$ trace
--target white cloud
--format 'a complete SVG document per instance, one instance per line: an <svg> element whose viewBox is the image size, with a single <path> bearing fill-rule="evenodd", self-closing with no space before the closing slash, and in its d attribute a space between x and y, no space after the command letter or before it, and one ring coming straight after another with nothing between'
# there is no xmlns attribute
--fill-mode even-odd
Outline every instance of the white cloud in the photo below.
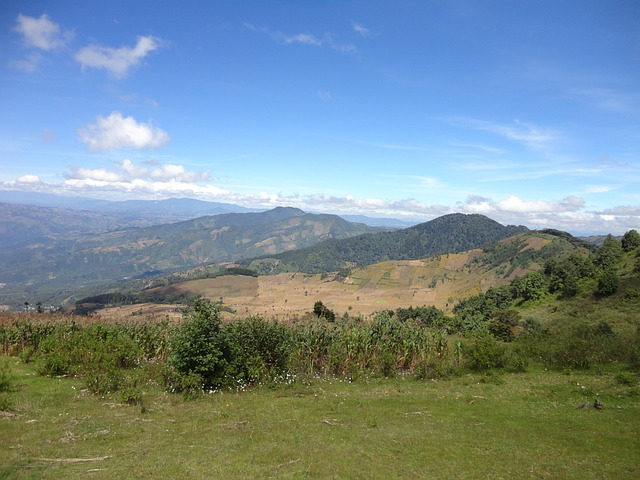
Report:
<svg viewBox="0 0 640 480"><path fill-rule="evenodd" d="M532 149L538 149L550 144L558 139L558 133L549 129L543 129L528 123L516 120L509 124L502 124L478 119L463 117L454 117L445 120L454 125L487 132L494 134L515 142L520 143Z"/></svg>
<svg viewBox="0 0 640 480"><path fill-rule="evenodd" d="M618 216L625 216L636 217L640 218L640 206L618 206L609 209L605 209L602 213L607 215Z"/></svg>
<svg viewBox="0 0 640 480"><path fill-rule="evenodd" d="M91 169L82 167L72 167L69 172L65 175L66 179L63 183L64 188L71 188L77 191L96 189L102 191L126 192L138 194L171 195L217 195L228 192L212 185L202 185L201 183L208 181L210 173L189 171L183 165L169 164L163 164L152 170L137 165L126 159L116 166L119 171L110 170L106 168Z"/></svg>
<svg viewBox="0 0 640 480"><path fill-rule="evenodd" d="M182 182L187 183L193 183L201 181L206 181L208 178L208 172L192 172L186 171L182 165L169 164L165 164L150 172L150 177L155 180L162 181Z"/></svg>
<svg viewBox="0 0 640 480"><path fill-rule="evenodd" d="M441 183L438 179L431 177L426 177L416 176L412 178L414 178L418 180L421 186L432 188L441 187Z"/></svg>
<svg viewBox="0 0 640 480"><path fill-rule="evenodd" d="M559 200L547 199L523 199L513 195L496 200L480 195L471 195L465 201L450 205L429 204L413 198L397 199L373 198L360 198L349 196L336 196L318 193L306 195L265 192L253 194L243 194L226 190L213 184L207 173L190 171L180 165L170 164L161 164L152 169L140 167L126 159L114 169L74 167L63 182L54 184L42 182L36 175L24 175L16 180L7 182L0 182L0 189L56 193L60 194L123 199L135 198L156 199L180 196L233 203L252 208L272 208L276 206L293 206L309 211L343 214L360 214L375 217L386 217L427 221L446 214L458 212L483 214L503 224L525 225L533 229L554 228L582 235L611 233L620 235L631 229L640 230L640 205L619 206L600 211L587 210L584 199L577 196L570 196Z"/></svg>
<svg viewBox="0 0 640 480"><path fill-rule="evenodd" d="M317 97L324 101L328 101L332 100L332 96L330 92L328 91L326 91L320 90L316 92Z"/></svg>
<svg viewBox="0 0 640 480"><path fill-rule="evenodd" d="M124 193L133 195L136 198L166 198L174 196L192 196L200 198L219 198L230 193L214 185L203 185L171 181L167 182L158 182L141 179L135 179L131 181L122 181L114 182L89 178L85 179L79 179L71 178L64 181L60 186L60 190L68 192L73 192L77 194L86 194L86 192L103 192L104 194L117 193Z"/></svg>
<svg viewBox="0 0 640 480"><path fill-rule="evenodd" d="M67 175L67 179L101 182L110 183L123 181L124 177L118 173L109 171L104 168L94 169L89 169L81 167L71 167L71 173Z"/></svg>
<svg viewBox="0 0 640 480"><path fill-rule="evenodd" d="M42 14L39 18L19 14L17 18L17 25L13 28L21 35L26 46L48 51L63 47L73 38L73 32L69 31L62 31L60 25L50 20L46 14Z"/></svg>
<svg viewBox="0 0 640 480"><path fill-rule="evenodd" d="M10 63L10 67L28 73L32 73L38 70L38 68L43 59L42 55L37 52L31 52L24 58L20 60L12 60Z"/></svg>
<svg viewBox="0 0 640 480"><path fill-rule="evenodd" d="M36 184L41 183L41 179L36 175L26 174L16 179L16 183L23 184Z"/></svg>
<svg viewBox="0 0 640 480"><path fill-rule="evenodd" d="M371 34L370 30L361 24L355 22L351 24L353 29L358 35L366 37L370 36Z"/></svg>
<svg viewBox="0 0 640 480"><path fill-rule="evenodd" d="M119 48L114 48L97 45L90 45L77 52L75 56L76 61L83 67L88 67L102 69L106 70L118 78L122 78L126 76L131 68L138 66L148 54L160 47L162 43L160 39L152 36L138 36L136 45L133 47L124 46Z"/></svg>
<svg viewBox="0 0 640 480"><path fill-rule="evenodd" d="M165 144L170 138L168 133L154 126L150 123L139 123L132 117L123 117L120 112L112 112L107 118L98 116L95 123L80 130L79 134L83 142L92 150L107 150L123 148L133 148L137 149L150 148L158 148Z"/></svg>
<svg viewBox="0 0 640 480"><path fill-rule="evenodd" d="M570 196L558 201L535 200L531 201L525 201L515 196L510 196L505 199L498 202L495 205L496 210L514 213L526 213L569 212L576 211L584 207L585 203L582 198L575 196Z"/></svg>
<svg viewBox="0 0 640 480"><path fill-rule="evenodd" d="M247 29L265 34L269 37L278 42L286 45L297 44L308 45L318 47L322 47L326 46L332 49L340 51L344 53L357 53L357 47L351 44L342 44L335 41L334 36L330 33L326 33L321 37L308 33L286 34L279 31L272 31L266 28L260 28L248 23L243 24Z"/></svg>
<svg viewBox="0 0 640 480"><path fill-rule="evenodd" d="M591 193L605 193L610 192L615 190L615 187L606 185L589 185L585 187L586 192Z"/></svg>
<svg viewBox="0 0 640 480"><path fill-rule="evenodd" d="M640 102L640 96L616 91L605 88L577 88L569 91L569 95L579 101L587 104L593 107L606 111L617 113L636 113Z"/></svg>
<svg viewBox="0 0 640 480"><path fill-rule="evenodd" d="M120 166L120 167L129 177L136 178L143 178L147 177L149 173L148 169L143 167L139 167L134 164L128 159L124 159Z"/></svg>

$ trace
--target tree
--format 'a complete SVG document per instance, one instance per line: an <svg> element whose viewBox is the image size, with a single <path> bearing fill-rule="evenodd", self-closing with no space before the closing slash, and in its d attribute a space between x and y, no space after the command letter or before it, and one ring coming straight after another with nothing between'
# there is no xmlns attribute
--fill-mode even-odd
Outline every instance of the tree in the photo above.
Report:
<svg viewBox="0 0 640 480"><path fill-rule="evenodd" d="M615 239L612 235L608 235L597 252L595 262L597 266L604 270L615 268L621 260L623 253L621 242Z"/></svg>
<svg viewBox="0 0 640 480"><path fill-rule="evenodd" d="M545 276L540 271L532 271L521 277L516 278L511 285L515 298L521 298L525 301L536 300L542 297L546 293L548 288Z"/></svg>
<svg viewBox="0 0 640 480"><path fill-rule="evenodd" d="M636 249L636 248L640 247L640 235L634 228L624 234L621 240L621 244L622 248L625 252L629 252Z"/></svg>
<svg viewBox="0 0 640 480"><path fill-rule="evenodd" d="M314 305L313 310L314 314L319 318L324 317L327 321L331 322L335 321L335 313L324 305L322 301L316 301Z"/></svg>
<svg viewBox="0 0 640 480"><path fill-rule="evenodd" d="M487 326L490 333L497 339L505 341L512 341L514 337L513 327L517 326L521 319L521 317L518 311L513 309L505 310L498 313L489 321Z"/></svg>
<svg viewBox="0 0 640 480"><path fill-rule="evenodd" d="M615 270L611 269L606 269L600 276L598 280L597 294L603 296L608 296L614 294L618 289L620 285L620 280L618 275Z"/></svg>
<svg viewBox="0 0 640 480"><path fill-rule="evenodd" d="M547 278L549 285L549 290L553 293L557 292L566 297L573 297L579 292L580 286L580 281L585 278L593 277L594 271L593 265L589 259L576 254L574 254L562 259L550 258L544 265L544 273Z"/></svg>
<svg viewBox="0 0 640 480"><path fill-rule="evenodd" d="M232 360L233 356L229 345L221 330L221 320L219 309L208 300L196 299L193 304L191 311L170 342L170 354L168 360L168 364L179 377L174 386L175 390L183 390L197 386L207 389L220 386L232 372ZM184 383L186 379L188 386Z"/></svg>

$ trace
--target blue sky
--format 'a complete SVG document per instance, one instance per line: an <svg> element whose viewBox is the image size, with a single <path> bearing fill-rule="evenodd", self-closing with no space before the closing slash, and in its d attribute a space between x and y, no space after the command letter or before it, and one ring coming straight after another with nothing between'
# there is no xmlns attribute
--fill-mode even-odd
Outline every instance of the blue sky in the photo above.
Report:
<svg viewBox="0 0 640 480"><path fill-rule="evenodd" d="M621 233L640 226L640 4L636 1L344 1L168 2L22 1L4 0L0 8L0 189L45 192L110 199L190 197L262 208L289 205L309 211L428 220L450 212L481 213L504 223L557 228L576 233Z"/></svg>

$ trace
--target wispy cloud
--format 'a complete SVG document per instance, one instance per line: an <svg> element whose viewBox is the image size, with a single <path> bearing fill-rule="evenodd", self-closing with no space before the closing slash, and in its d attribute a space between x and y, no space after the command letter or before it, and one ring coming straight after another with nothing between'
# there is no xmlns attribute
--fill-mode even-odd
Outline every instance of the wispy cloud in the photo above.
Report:
<svg viewBox="0 0 640 480"><path fill-rule="evenodd" d="M505 124L467 117L451 117L443 119L448 123L457 126L491 133L517 143L522 144L531 149L539 149L547 146L559 139L559 134L555 131L538 127L532 124L515 120L509 124Z"/></svg>
<svg viewBox="0 0 640 480"><path fill-rule="evenodd" d="M303 33L287 34L280 31L273 31L267 28L257 27L250 23L245 23L243 26L249 30L261 33L266 35L279 43L287 45L298 44L307 45L317 47L327 47L345 53L357 53L357 48L355 45L342 43L336 41L333 34L329 33L325 33L321 36L307 33Z"/></svg>
<svg viewBox="0 0 640 480"><path fill-rule="evenodd" d="M452 143L452 146L457 147L467 148L469 149L481 151L485 153L493 154L498 155L504 153L504 149L498 147L487 145L480 144L460 143Z"/></svg>
<svg viewBox="0 0 640 480"><path fill-rule="evenodd" d="M359 35L364 37L368 37L372 35L369 29L360 23L354 22L353 21L352 26L353 30Z"/></svg>
<svg viewBox="0 0 640 480"><path fill-rule="evenodd" d="M331 92L323 90L318 90L316 93L317 97L322 100L324 101L328 101L332 100L332 96Z"/></svg>
<svg viewBox="0 0 640 480"><path fill-rule="evenodd" d="M28 73L32 73L38 70L39 67L43 60L43 56L37 52L31 52L23 58L18 60L12 60L10 63L10 67Z"/></svg>
<svg viewBox="0 0 640 480"><path fill-rule="evenodd" d="M616 187L609 185L589 185L585 187L585 191L588 193L607 193L615 190L617 188Z"/></svg>
<svg viewBox="0 0 640 480"><path fill-rule="evenodd" d="M102 69L106 70L117 78L125 78L131 69L141 64L146 56L150 53L160 48L163 42L158 38L151 36L138 36L136 45L132 47L124 46L117 48L107 47L99 45L90 45L83 48L75 54L75 60L83 67Z"/></svg>
<svg viewBox="0 0 640 480"><path fill-rule="evenodd" d="M611 112L626 114L631 113L637 115L640 107L640 95L621 92L606 88L598 88L592 87L590 88L575 88L569 90L569 96L579 101L595 108Z"/></svg>
<svg viewBox="0 0 640 480"><path fill-rule="evenodd" d="M17 32L22 38L22 43L28 48L37 50L27 53L23 59L12 60L9 64L11 68L28 73L33 73L37 71L39 67L45 59L41 52L59 50L66 46L74 38L74 33L69 30L63 30L60 25L54 22L45 14L37 18L20 14L17 18L16 25L13 30Z"/></svg>
<svg viewBox="0 0 640 480"><path fill-rule="evenodd" d="M157 148L165 144L170 138L168 133L150 123L137 122L133 117L123 117L120 112L113 112L107 117L97 116L95 124L91 124L79 131L80 139L92 150L108 150L126 148L142 149L147 148Z"/></svg>
<svg viewBox="0 0 640 480"><path fill-rule="evenodd" d="M25 46L33 48L48 51L60 48L66 45L74 36L73 32L68 30L62 30L60 25L49 19L48 15L43 14L38 18L20 14L17 18L17 25L13 28L22 36Z"/></svg>

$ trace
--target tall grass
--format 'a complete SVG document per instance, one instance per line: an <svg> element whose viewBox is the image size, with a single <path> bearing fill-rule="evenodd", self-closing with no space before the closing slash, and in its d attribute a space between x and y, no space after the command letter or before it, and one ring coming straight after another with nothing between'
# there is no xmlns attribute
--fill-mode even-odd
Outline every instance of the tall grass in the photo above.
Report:
<svg viewBox="0 0 640 480"><path fill-rule="evenodd" d="M242 321L223 323L216 305L201 300L181 324L157 323L85 323L74 317L39 317L37 323L31 316L0 325L0 348L4 354L17 355L26 362L34 361L40 374L52 376L67 375L81 377L89 390L101 395L121 391L126 399L137 399L141 395L139 386L149 381L163 383L171 391L183 391L190 395L207 390L242 388L255 384L275 385L283 379L325 377L339 377L354 380L365 377L392 377L398 375L411 375L419 379L451 377L469 371L509 370L516 373L536 364L559 369L591 369L617 361L637 371L640 366L640 331L617 332L605 322L594 325L577 324L556 334L529 319L513 341L503 342L484 332L477 337L451 335L442 327L385 312L377 313L370 321L359 318L338 320L333 322L315 318L284 324L258 317L250 317Z"/></svg>

